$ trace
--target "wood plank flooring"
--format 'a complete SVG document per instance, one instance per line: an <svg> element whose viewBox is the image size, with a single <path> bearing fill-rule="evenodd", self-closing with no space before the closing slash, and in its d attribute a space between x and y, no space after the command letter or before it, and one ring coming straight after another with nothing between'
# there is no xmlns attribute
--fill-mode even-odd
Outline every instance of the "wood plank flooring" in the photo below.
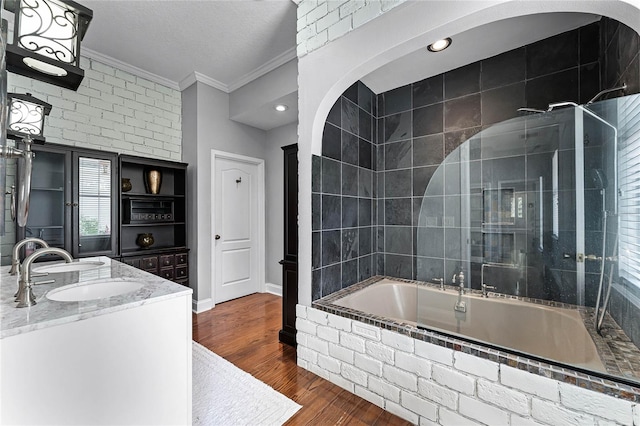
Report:
<svg viewBox="0 0 640 426"><path fill-rule="evenodd" d="M304 407L285 424L292 425L408 425L411 424L352 394L312 373L297 366L295 349L278 341L278 332L281 327L282 298L269 294L255 294L220 304L212 310L193 316L193 339L293 400Z"/></svg>

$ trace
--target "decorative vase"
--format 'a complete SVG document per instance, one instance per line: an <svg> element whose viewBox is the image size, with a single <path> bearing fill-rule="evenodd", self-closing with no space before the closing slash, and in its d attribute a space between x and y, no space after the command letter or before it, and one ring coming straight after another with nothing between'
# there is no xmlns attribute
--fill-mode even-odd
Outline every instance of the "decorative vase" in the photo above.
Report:
<svg viewBox="0 0 640 426"><path fill-rule="evenodd" d="M122 178L121 188L122 192L127 192L131 190L132 188L132 184L130 180L130 178Z"/></svg>
<svg viewBox="0 0 640 426"><path fill-rule="evenodd" d="M136 244L140 246L140 247L144 249L148 248L153 245L155 241L153 235L150 233L145 233L141 234L138 234L136 241Z"/></svg>
<svg viewBox="0 0 640 426"><path fill-rule="evenodd" d="M145 184L147 193L153 194L157 194L159 193L162 181L162 174L159 170L155 169L147 169L144 174L145 180Z"/></svg>

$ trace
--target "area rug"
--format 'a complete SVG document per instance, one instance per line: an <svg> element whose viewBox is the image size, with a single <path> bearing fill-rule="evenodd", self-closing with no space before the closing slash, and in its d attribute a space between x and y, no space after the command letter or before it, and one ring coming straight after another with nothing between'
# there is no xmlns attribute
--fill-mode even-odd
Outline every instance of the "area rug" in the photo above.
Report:
<svg viewBox="0 0 640 426"><path fill-rule="evenodd" d="M209 350L196 342L193 342L193 393L192 398L193 402L192 421L194 425L219 425L223 426L264 425L281 425L297 412L301 406Z"/></svg>

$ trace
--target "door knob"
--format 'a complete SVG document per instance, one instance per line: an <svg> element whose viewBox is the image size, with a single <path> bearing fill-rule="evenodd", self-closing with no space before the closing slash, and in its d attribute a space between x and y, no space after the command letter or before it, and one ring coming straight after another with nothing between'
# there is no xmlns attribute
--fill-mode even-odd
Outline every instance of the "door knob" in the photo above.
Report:
<svg viewBox="0 0 640 426"><path fill-rule="evenodd" d="M216 234L215 236L215 240L219 240L221 238L220 235Z"/></svg>

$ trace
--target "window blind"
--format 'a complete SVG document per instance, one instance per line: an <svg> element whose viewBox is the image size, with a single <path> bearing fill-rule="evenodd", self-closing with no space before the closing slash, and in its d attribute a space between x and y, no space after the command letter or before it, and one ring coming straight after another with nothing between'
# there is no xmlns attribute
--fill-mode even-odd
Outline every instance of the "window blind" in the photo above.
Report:
<svg viewBox="0 0 640 426"><path fill-rule="evenodd" d="M620 98L618 104L618 132L619 154L618 160L619 186L620 192L618 209L619 217L619 275L635 286L640 287L640 97L633 96Z"/></svg>
<svg viewBox="0 0 640 426"><path fill-rule="evenodd" d="M79 210L80 232L80 236L87 236L110 235L111 231L110 227L111 223L111 163L106 160L95 159L83 157L79 159Z"/></svg>

